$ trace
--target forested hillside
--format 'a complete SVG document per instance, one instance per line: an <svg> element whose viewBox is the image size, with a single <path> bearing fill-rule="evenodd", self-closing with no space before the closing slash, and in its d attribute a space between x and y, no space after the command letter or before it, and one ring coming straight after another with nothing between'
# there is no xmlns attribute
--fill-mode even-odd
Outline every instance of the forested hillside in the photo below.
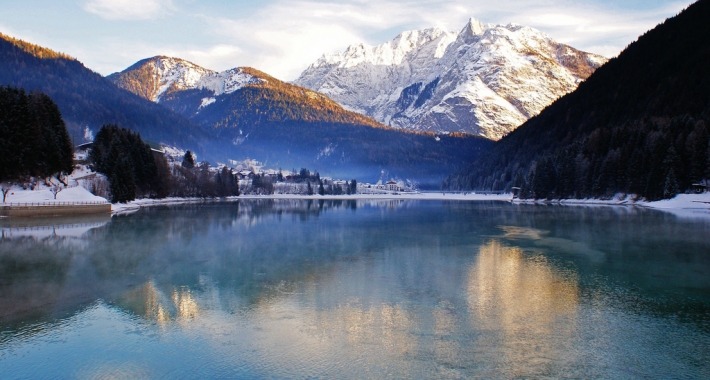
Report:
<svg viewBox="0 0 710 380"><path fill-rule="evenodd" d="M308 89L283 82L253 68L236 68L217 73L181 59L160 56L140 61L122 72L108 76L114 83L184 115L216 135L217 139L206 145L208 154L220 153L224 157L240 160L254 158L273 168L312 167L324 175L375 181L382 177L396 177L437 185L449 173L460 168L477 157L480 151L491 144L490 140L462 134L441 135L406 132L387 127L366 116L345 109L324 95Z"/></svg>
<svg viewBox="0 0 710 380"><path fill-rule="evenodd" d="M710 177L708 143L710 127L710 19L710 0L700 0L677 16L667 20L632 43L618 56L600 68L574 92L563 97L500 141L466 169L445 179L443 187L449 189L504 189L521 188L521 196L535 198L577 198L610 196L618 192L637 194L648 199L660 199L690 189L694 182Z"/></svg>
<svg viewBox="0 0 710 380"><path fill-rule="evenodd" d="M260 83L250 84L235 92L218 96L214 103L202 108L191 116L192 120L215 131L222 141L230 141L236 145L235 150L248 157L259 157L268 160L269 164L286 168L307 166L317 168L325 173L376 181L383 170L390 176L417 179L424 182L435 182L442 179L445 173L458 169L477 156L483 149L491 144L490 140L465 134L440 135L402 131L385 126L366 116L346 110L322 94L283 82L253 68L240 68L246 73L262 80ZM186 109L194 110L204 97L209 96L205 90L188 90L167 94L160 103L182 113ZM184 105L190 102L195 106Z"/></svg>
<svg viewBox="0 0 710 380"><path fill-rule="evenodd" d="M100 75L88 69L80 62L66 55L35 45L0 34L0 85L9 85L31 91L40 91L46 94L56 102L73 137L78 140L83 134L80 130L87 126L96 132L102 125L110 123L117 124L138 132L145 138L153 141L198 148L207 135L203 129L178 114L117 87Z"/></svg>
<svg viewBox="0 0 710 380"><path fill-rule="evenodd" d="M341 106L324 95L308 89L286 83L256 69L246 67L238 69L243 73L259 79L259 82L246 84L240 90L224 94L211 105L200 107L202 98L211 94L205 94L205 90L198 90L175 92L168 94L161 99L161 103L204 125L209 125L219 129L224 128L236 128L272 122L295 121L348 124L384 128L389 128L371 118L358 113L345 110Z"/></svg>

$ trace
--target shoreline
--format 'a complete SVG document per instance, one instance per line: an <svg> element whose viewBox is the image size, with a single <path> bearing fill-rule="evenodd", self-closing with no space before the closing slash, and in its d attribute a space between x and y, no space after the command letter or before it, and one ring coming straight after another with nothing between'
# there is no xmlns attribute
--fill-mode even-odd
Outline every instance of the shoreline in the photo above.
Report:
<svg viewBox="0 0 710 380"><path fill-rule="evenodd" d="M290 194L252 195L244 195L221 198L175 198L153 199L138 199L125 204L112 204L112 215L118 215L130 213L137 211L141 208L155 206L199 203L222 202L231 202L241 200L357 200L442 200L465 201L504 201L508 202L513 198L511 194L498 195L442 193L410 193L388 194L366 194L344 195L312 195Z"/></svg>
<svg viewBox="0 0 710 380"><path fill-rule="evenodd" d="M487 201L500 202L508 202L513 204L574 206L630 206L664 211L678 216L698 218L710 218L710 193L696 194L680 194L672 199L652 202L641 200L636 200L631 197L617 197L610 199L574 199L552 200L513 199L511 194L492 194L429 192L423 193L412 193L329 195L276 194L268 195L245 195L221 198L187 198L139 199L123 204L106 204L100 212L112 215L121 215L133 213L145 207L226 202L232 202L242 200L294 200L345 201L358 200L362 201L373 200L391 201L397 200L483 202ZM6 213L0 212L0 219L33 217L41 215L58 215L54 211L47 213L48 209L59 209L60 206L41 206L44 210L36 215L32 213L26 213L10 215ZM83 209L69 205L64 205L59 215L86 215L91 213ZM0 204L0 209L11 207Z"/></svg>
<svg viewBox="0 0 710 380"><path fill-rule="evenodd" d="M246 195L222 198L176 198L154 199L140 199L124 204L112 204L112 215L135 212L144 207L197 203L230 202L241 200L411 200L464 201L480 202L485 201L508 202L515 204L578 206L631 206L658 210L684 216L691 214L695 217L699 216L710 217L710 193L696 194L680 194L672 199L652 202L635 200L630 197L620 197L607 200L601 199L526 200L513 199L511 194L489 194L433 192L429 193L370 194L340 195L311 195L289 194L255 195Z"/></svg>

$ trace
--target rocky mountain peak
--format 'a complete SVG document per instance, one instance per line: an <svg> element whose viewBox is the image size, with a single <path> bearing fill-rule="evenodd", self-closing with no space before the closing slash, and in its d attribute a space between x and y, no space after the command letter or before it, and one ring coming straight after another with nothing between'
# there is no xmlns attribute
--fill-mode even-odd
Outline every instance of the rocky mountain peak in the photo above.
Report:
<svg viewBox="0 0 710 380"><path fill-rule="evenodd" d="M463 37L468 38L476 36L481 36L485 32L486 28L480 21L472 17L469 20L465 27L461 31L458 35Z"/></svg>
<svg viewBox="0 0 710 380"><path fill-rule="evenodd" d="M473 133L493 139L499 139L539 112L557 98L571 91L606 61L603 57L581 51L556 42L546 34L534 29L516 24L500 25L485 24L472 17L459 32L447 32L436 28L403 32L391 41L372 47L363 44L351 46L343 52L325 55L302 73L295 83L325 94L349 109L363 113L393 127L420 131Z"/></svg>
<svg viewBox="0 0 710 380"><path fill-rule="evenodd" d="M158 56L142 60L121 72L113 74L107 77L120 87L135 93L144 98L158 103L165 96L175 92L193 89L207 90L216 95L233 92L248 84L261 83L265 80L248 73L246 68L235 68L219 72L206 69L191 62L178 58L162 56Z"/></svg>

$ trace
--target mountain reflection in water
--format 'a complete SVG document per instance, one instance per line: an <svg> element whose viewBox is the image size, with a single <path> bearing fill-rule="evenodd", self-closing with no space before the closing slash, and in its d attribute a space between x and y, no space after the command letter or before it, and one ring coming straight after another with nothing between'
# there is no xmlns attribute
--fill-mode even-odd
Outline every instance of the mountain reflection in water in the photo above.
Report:
<svg viewBox="0 0 710 380"><path fill-rule="evenodd" d="M310 201L263 200L151 208L101 221L35 220L32 226L1 220L0 265L0 377L334 377L338 378L425 377L595 377L678 376L703 377L709 372L710 327L710 222L700 219L687 220L654 211L631 208L546 207L492 203L389 201ZM72 234L46 233L72 227Z"/></svg>

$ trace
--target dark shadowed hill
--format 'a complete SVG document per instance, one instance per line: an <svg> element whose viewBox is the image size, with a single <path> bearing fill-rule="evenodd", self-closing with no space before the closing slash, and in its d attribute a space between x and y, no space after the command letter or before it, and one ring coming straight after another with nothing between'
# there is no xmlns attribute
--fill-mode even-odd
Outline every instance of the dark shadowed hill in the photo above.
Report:
<svg viewBox="0 0 710 380"><path fill-rule="evenodd" d="M85 67L81 62L69 56L35 45L0 34L0 84L23 88L27 91L39 91L49 95L58 106L72 136L77 142L81 142L83 134L82 129L88 127L95 132L104 124L117 124L138 132L146 139L174 145L191 147L196 150L208 136L202 128L182 116L115 86L107 79Z"/></svg>
<svg viewBox="0 0 710 380"><path fill-rule="evenodd" d="M514 186L521 187L522 196L538 198L604 197L619 192L639 194L649 199L663 198L689 189L694 182L710 177L708 166L708 135L710 121L710 0L700 0L678 15L667 20L632 43L617 57L600 68L573 92L563 97L500 141L466 169L445 179L443 187L451 189L510 189Z"/></svg>

